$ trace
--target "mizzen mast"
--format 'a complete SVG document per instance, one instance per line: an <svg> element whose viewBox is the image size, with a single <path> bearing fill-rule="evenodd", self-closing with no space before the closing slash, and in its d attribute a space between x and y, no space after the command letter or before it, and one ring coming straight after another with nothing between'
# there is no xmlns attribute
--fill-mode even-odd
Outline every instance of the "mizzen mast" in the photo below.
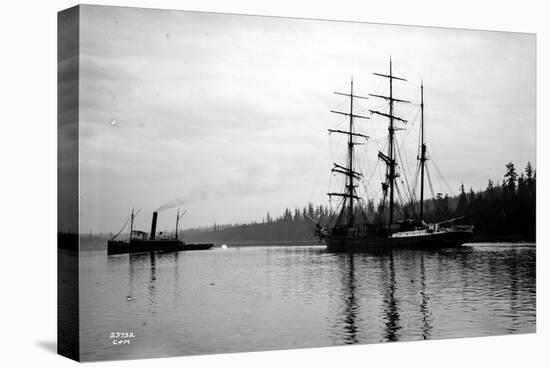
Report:
<svg viewBox="0 0 550 367"><path fill-rule="evenodd" d="M421 82L421 105L420 103L421 109L421 138L420 155L419 159L420 163L421 175L420 200L420 223L422 223L423 219L424 190L424 181L425 163L427 159L426 156L426 146L424 138L424 110L423 87L423 82Z"/></svg>
<svg viewBox="0 0 550 367"><path fill-rule="evenodd" d="M179 214L180 212L178 207L176 218L175 234L175 238L178 239L179 223L180 219L186 214L187 210L185 210L181 215Z"/></svg>
<svg viewBox="0 0 550 367"><path fill-rule="evenodd" d="M375 114L389 118L388 136L389 134L389 143L387 155L381 152L377 155L387 164L387 170L386 177L389 183L390 184L383 184L385 196L389 187L390 202L389 203L389 211L388 230L391 234L391 225L393 221L394 203L395 179L399 176L396 171L395 142L395 131L401 129L395 127L394 122L398 121L406 123L407 121L394 115L394 103L409 103L409 101L398 99L393 97L393 80L406 81L405 79L394 76L392 70L392 62L390 57L389 74L372 73L375 75L389 79L389 96L370 94L368 95L389 101L389 112L388 114L373 110L369 110L371 114Z"/></svg>
<svg viewBox="0 0 550 367"><path fill-rule="evenodd" d="M368 139L368 136L354 132L354 119L356 118L369 119L369 117L353 114L353 102L354 98L365 99L369 99L366 97L358 96L353 93L353 78L350 85L350 93L333 92L336 94L346 96L350 98L350 108L349 113L337 111L330 111L330 112L347 116L349 117L349 131L329 129L329 133L335 133L346 134L348 137L348 157L347 166L343 166L335 163L332 172L344 174L347 178L346 189L344 193L326 193L330 196L337 196L344 197L344 204L342 208L343 213L347 208L347 226L352 228L354 219L354 199L358 200L360 199L355 193L355 187L354 180L359 179L362 175L358 172L354 170L353 162L354 146L360 144L355 142L354 137L360 137Z"/></svg>

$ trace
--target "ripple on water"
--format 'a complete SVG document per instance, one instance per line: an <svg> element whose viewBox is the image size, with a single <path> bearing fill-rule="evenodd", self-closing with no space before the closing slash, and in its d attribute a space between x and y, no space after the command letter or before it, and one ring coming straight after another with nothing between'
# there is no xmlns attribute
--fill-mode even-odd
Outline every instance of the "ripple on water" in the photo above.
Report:
<svg viewBox="0 0 550 367"><path fill-rule="evenodd" d="M397 251L381 255L327 253L322 247L263 247L160 254L122 255L107 258L104 251L86 253L81 261L81 317L83 353L86 359L110 359L244 351L458 337L534 332L536 322L535 247L527 244L470 244L463 248L440 251ZM123 351L113 347L108 338L110 331L132 331L136 333L135 341Z"/></svg>

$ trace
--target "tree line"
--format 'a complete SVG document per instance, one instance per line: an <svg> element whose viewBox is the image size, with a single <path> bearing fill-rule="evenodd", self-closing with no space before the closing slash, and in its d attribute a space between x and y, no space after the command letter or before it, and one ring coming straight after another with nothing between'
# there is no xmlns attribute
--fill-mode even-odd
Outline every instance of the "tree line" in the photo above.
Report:
<svg viewBox="0 0 550 367"><path fill-rule="evenodd" d="M536 230L536 173L530 162L520 174L512 162L506 165L502 181L498 182L489 179L485 190L476 192L471 188L467 191L462 183L459 188L459 194L452 196L437 193L435 197L424 201L424 221L435 222L465 215L464 223L474 224L477 237L501 237L512 236L528 239L534 238ZM183 234L186 241L241 242L259 242L314 241L314 226L307 217L325 224L338 213L328 206L309 203L306 207L292 209L287 208L277 217L268 212L261 220L245 224L217 225L186 230ZM357 214L364 213L368 221L375 222L387 214L383 206L370 200L364 205L356 208ZM396 219L417 218L419 204L413 202L396 206Z"/></svg>
<svg viewBox="0 0 550 367"><path fill-rule="evenodd" d="M243 242L273 242L277 241L281 242L294 241L314 241L313 230L313 226L307 216L317 221L330 217L335 214L327 206L319 205L315 207L313 203L309 203L306 207L291 209L287 208L278 216L274 216L269 212L259 221L255 221L245 224L220 225L216 224L207 227L190 229L184 231L184 237L186 241Z"/></svg>
<svg viewBox="0 0 550 367"><path fill-rule="evenodd" d="M536 232L536 173L529 161L523 172L519 175L514 164L511 162L506 165L506 171L502 183L497 184L491 180L488 181L487 187L483 192L475 193L471 190L466 194L463 185L458 196L455 214L467 216L474 225L476 233L483 236L522 236L534 239Z"/></svg>

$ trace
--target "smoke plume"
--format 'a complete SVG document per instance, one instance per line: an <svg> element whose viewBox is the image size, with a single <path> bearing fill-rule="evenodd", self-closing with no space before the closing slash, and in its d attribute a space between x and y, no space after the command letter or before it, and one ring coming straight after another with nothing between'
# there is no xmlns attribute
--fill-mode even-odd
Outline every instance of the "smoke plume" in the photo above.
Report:
<svg viewBox="0 0 550 367"><path fill-rule="evenodd" d="M185 198L176 198L160 206L154 211L159 212L170 209L180 206L184 206L184 205L188 204L188 200Z"/></svg>

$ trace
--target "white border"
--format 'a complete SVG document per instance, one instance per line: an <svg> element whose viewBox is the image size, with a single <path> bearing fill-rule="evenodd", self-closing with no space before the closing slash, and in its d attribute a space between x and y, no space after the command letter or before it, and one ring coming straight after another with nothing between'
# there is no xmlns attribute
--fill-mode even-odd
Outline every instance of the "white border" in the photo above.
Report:
<svg viewBox="0 0 550 367"><path fill-rule="evenodd" d="M0 212L2 257L0 267L2 283L0 308L3 321L0 333L3 365L68 365L73 363L50 352L56 337L56 120L56 12L76 4L72 1L10 1L3 5L0 37L2 54L1 75L2 95L0 113L2 131L0 144L2 195ZM527 0L517 2L466 0L449 2L420 0L362 1L339 0L330 2L287 0L268 0L118 1L93 1L97 4L208 11L416 25L527 32L537 33L538 58L537 130L538 222L539 233L537 250L538 330L537 335L529 335L388 344L240 354L117 362L121 366L175 366L184 363L189 366L250 366L309 365L332 366L354 365L387 366L474 366L481 365L520 366L541 365L548 353L547 293L541 284L548 286L548 270L542 265L550 263L544 246L547 238L543 225L548 198L543 189L547 180L547 167L542 142L547 134L543 125L543 109L549 105L543 102L543 87L548 85L548 78L541 68L548 55L545 42L550 35L544 2ZM111 366L113 362L93 364L95 366Z"/></svg>

